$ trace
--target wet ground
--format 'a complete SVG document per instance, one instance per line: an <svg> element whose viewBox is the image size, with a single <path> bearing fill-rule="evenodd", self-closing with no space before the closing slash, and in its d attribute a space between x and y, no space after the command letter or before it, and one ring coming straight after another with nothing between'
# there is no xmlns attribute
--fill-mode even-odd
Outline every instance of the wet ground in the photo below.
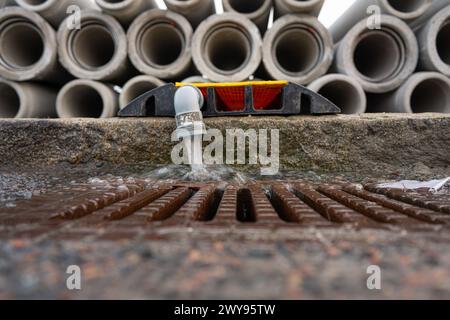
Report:
<svg viewBox="0 0 450 320"><path fill-rule="evenodd" d="M282 236L256 240L199 238L187 232L180 232L178 239L162 241L80 243L76 241L60 243L49 241L37 245L24 240L2 241L0 245L0 299L22 298L29 299L41 298L46 299L62 298L79 299L99 298L154 299L338 299L342 298L359 299L450 299L450 265L449 238L440 236L397 234L386 232L320 232L312 230L299 235L299 239L286 241ZM66 288L66 270L69 265L79 265L82 272L81 291L71 291ZM381 269L381 290L368 290L367 285L367 268L371 265L378 265Z"/></svg>
<svg viewBox="0 0 450 320"><path fill-rule="evenodd" d="M44 298L85 299L89 298L214 299L334 299L342 298L359 299L399 298L404 299L450 299L450 228L437 225L420 224L418 228L390 227L356 227L350 223L335 227L318 227L312 224L305 227L285 226L274 228L267 225L247 225L238 228L197 224L149 224L139 229L139 237L131 237L122 229L112 237L105 237L100 231L96 234L76 222L64 223L64 235L48 233L53 225L47 225L45 230L32 230L22 225L17 227L3 224L0 229L0 299L23 298L27 299ZM226 180L239 184L261 178L257 175L224 168L210 168L207 175L202 174L192 175L186 167L109 166L103 162L86 166L60 166L42 170L34 168L2 171L0 175L0 217L20 209L23 204L58 190L74 193L79 185L90 186L98 191L106 181L113 181L118 189L135 181L174 180ZM350 181L364 184L379 181L422 178L427 179L445 177L432 175L387 173L385 178L354 174L327 174L310 172L284 172L271 180L300 180L322 183L327 182L339 183ZM69 265L80 266L82 274L81 290L71 291L66 286L67 275L66 270ZM381 290L368 290L367 285L367 269L371 264L381 267ZM448 185L440 193L443 197L449 194ZM131 223L125 228L135 228ZM116 226L122 228L120 220Z"/></svg>
<svg viewBox="0 0 450 320"><path fill-rule="evenodd" d="M264 180L304 179L308 181L350 181L360 183L364 183L384 181L396 181L406 179L426 180L446 177L449 173L448 169L431 171L430 170L422 171L417 168L413 170L396 170L376 175L368 175L364 173L346 172L332 173L328 172L308 171L280 170L280 174L273 176L261 176L258 169L253 171L248 170L243 171L238 168L231 168L224 166L210 166L205 174L192 174L189 167L172 165L158 166L151 166L147 164L137 165L113 165L101 162L79 165L64 164L42 167L23 167L5 166L0 168L0 207L13 206L15 200L29 199L34 195L42 194L55 188L76 183L84 183L96 178L105 179L130 177L140 179L146 179L198 181L226 181L245 182L253 179Z"/></svg>

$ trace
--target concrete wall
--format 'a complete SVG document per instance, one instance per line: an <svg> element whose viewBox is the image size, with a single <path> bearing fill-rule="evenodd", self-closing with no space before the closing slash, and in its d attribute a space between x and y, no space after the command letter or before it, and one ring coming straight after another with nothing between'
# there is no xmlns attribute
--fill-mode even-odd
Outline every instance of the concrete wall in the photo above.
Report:
<svg viewBox="0 0 450 320"><path fill-rule="evenodd" d="M206 120L207 127L220 129L235 128L249 128L280 129L280 160L282 167L303 170L360 172L385 175L400 170L410 170L435 169L442 173L450 171L450 143L450 116L434 114L407 115L393 114L367 115L358 116L290 117L211 118ZM150 119L54 120L0 120L0 136L3 140L0 144L0 168L15 166L27 167L60 163L80 164L101 161L119 164L147 163L152 164L171 164L170 153L174 144L170 142L170 136L175 127L175 120L166 118L158 119Z"/></svg>

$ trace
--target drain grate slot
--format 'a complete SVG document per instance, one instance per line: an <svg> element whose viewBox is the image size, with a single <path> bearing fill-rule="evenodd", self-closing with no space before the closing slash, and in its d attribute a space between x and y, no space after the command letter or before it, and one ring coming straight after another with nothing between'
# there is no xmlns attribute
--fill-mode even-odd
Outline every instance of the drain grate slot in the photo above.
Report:
<svg viewBox="0 0 450 320"><path fill-rule="evenodd" d="M273 206L281 219L286 222L303 224L322 225L328 225L328 221L324 218L318 212L313 209L287 189L284 185L273 185L270 191L270 198Z"/></svg>
<svg viewBox="0 0 450 320"><path fill-rule="evenodd" d="M207 185L202 187L193 195L191 199L184 204L178 212L176 212L176 216L181 218L194 220L201 221L208 221L214 218L215 212L212 212L214 204L216 192L216 188L215 185Z"/></svg>
<svg viewBox="0 0 450 320"><path fill-rule="evenodd" d="M298 223L301 221L301 217L297 210L300 200L293 195L289 195L289 191L282 186L276 185L270 189L270 199L272 204L278 215L283 221L291 223ZM298 202L295 201L298 200Z"/></svg>
<svg viewBox="0 0 450 320"><path fill-rule="evenodd" d="M280 219L269 199L267 194L263 191L262 186L258 184L250 185L251 194L255 211L256 217L257 222L264 223L280 223Z"/></svg>
<svg viewBox="0 0 450 320"><path fill-rule="evenodd" d="M255 209L250 189L246 188L237 190L237 195L236 219L240 222L256 222L257 218L256 217Z"/></svg>
<svg viewBox="0 0 450 320"><path fill-rule="evenodd" d="M210 199L210 204L208 205L208 209L206 213L201 221L211 221L215 219L217 213L222 199L224 194L224 190L216 189L213 194L211 201Z"/></svg>

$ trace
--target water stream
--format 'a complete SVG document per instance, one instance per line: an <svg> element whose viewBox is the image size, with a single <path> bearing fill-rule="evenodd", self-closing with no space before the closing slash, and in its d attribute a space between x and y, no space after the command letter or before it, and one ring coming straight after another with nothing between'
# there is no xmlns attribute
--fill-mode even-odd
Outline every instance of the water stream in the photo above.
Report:
<svg viewBox="0 0 450 320"><path fill-rule="evenodd" d="M205 170L203 163L202 137L202 135L192 135L194 136L184 138L184 143L188 158L188 163L191 167L191 171L194 173L196 172L200 173Z"/></svg>

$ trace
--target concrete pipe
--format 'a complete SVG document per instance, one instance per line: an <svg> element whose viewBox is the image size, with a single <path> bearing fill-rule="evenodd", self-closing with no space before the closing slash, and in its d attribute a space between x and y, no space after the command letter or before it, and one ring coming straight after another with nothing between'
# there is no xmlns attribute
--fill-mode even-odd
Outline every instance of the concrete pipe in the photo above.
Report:
<svg viewBox="0 0 450 320"><path fill-rule="evenodd" d="M434 15L431 19L418 33L417 35L420 51L420 56L419 69L424 70L435 71L440 72L449 77L450 77L450 5L445 8Z"/></svg>
<svg viewBox="0 0 450 320"><path fill-rule="evenodd" d="M413 74L398 90L387 94L379 95L369 95L369 111L373 112L418 113L428 112L445 113L450 113L450 79L439 73L433 72L421 72Z"/></svg>
<svg viewBox="0 0 450 320"><path fill-rule="evenodd" d="M321 10L325 0L274 0L275 17L279 17L283 15L290 14L305 14L309 15L318 16Z"/></svg>
<svg viewBox="0 0 450 320"><path fill-rule="evenodd" d="M215 14L215 9L214 0L164 0L165 3L168 9L172 11L180 14L186 18L191 24L194 29L204 20L211 15Z"/></svg>
<svg viewBox="0 0 450 320"><path fill-rule="evenodd" d="M193 37L192 54L195 65L200 72L209 79L214 82L241 81L248 79L257 69L261 61L261 38L259 30L254 23L240 14L232 13L225 13L220 15L215 15L210 17L199 25Z"/></svg>
<svg viewBox="0 0 450 320"><path fill-rule="evenodd" d="M360 114L366 111L367 102L365 93L358 81L348 76L340 74L328 74L312 82L308 87L311 90L320 94L332 102L341 109L343 114Z"/></svg>
<svg viewBox="0 0 450 320"><path fill-rule="evenodd" d="M164 10L154 9L145 12L135 19L127 32L129 56L133 64L141 73L151 75L163 79L173 79L184 75L192 65L191 54L192 27L184 17L176 13Z"/></svg>
<svg viewBox="0 0 450 320"><path fill-rule="evenodd" d="M97 4L101 9L105 13L114 16L124 27L128 27L137 16L143 12L149 9L158 8L157 4L152 0L95 0Z"/></svg>
<svg viewBox="0 0 450 320"><path fill-rule="evenodd" d="M56 99L56 90L51 89L51 87L34 83L22 82L16 82L0 79L0 118L41 118L56 117L55 103Z"/></svg>
<svg viewBox="0 0 450 320"><path fill-rule="evenodd" d="M16 1L14 0L1 0L0 3L0 8L2 8L8 6L13 6L17 5Z"/></svg>
<svg viewBox="0 0 450 320"><path fill-rule="evenodd" d="M132 101L136 98L145 93L156 88L165 84L164 82L157 78L152 76L144 75L140 75L129 80L123 87L119 97L119 105L121 109L125 107Z"/></svg>
<svg viewBox="0 0 450 320"><path fill-rule="evenodd" d="M233 12L242 14L255 23L258 27L261 33L263 33L267 30L270 12L272 7L272 0L248 0L244 1L240 0L223 0L224 11L229 12Z"/></svg>
<svg viewBox="0 0 450 320"><path fill-rule="evenodd" d="M197 76L191 76L182 80L181 82L184 83L208 83L209 81L201 76L199 75L195 75Z"/></svg>
<svg viewBox="0 0 450 320"><path fill-rule="evenodd" d="M264 66L267 72L272 78L286 80L300 84L307 84L325 74L328 70L333 60L333 43L330 35L326 28L315 17L303 15L286 15L276 20L272 28L265 35L263 43L263 60Z"/></svg>
<svg viewBox="0 0 450 320"><path fill-rule="evenodd" d="M330 28L330 31L336 43L341 40L354 25L364 19L366 26L373 21L377 20L368 18L377 13L389 15L396 17L408 23L412 23L414 20L419 18L430 9L433 0L357 0L347 11L336 20ZM377 9L376 11L372 10L372 7Z"/></svg>
<svg viewBox="0 0 450 320"><path fill-rule="evenodd" d="M450 5L450 0L432 0L432 4L431 5L426 12L419 17L408 23L413 30L416 31L419 29L430 20L432 16L434 16L437 12L446 7Z"/></svg>
<svg viewBox="0 0 450 320"><path fill-rule="evenodd" d="M131 72L131 68L127 58L127 46L126 35L121 25L113 17L92 11L87 11L81 13L81 29L69 29L66 23L62 23L57 33L59 56L62 65L75 77L94 80L102 80L106 81L121 80L128 77Z"/></svg>
<svg viewBox="0 0 450 320"><path fill-rule="evenodd" d="M354 26L342 40L337 47L334 67L339 73L346 74L358 80L361 84L365 91L373 93L382 93L394 90L400 86L414 71L417 65L419 55L417 42L414 34L407 24L401 20L392 16L380 15L381 29L372 30L367 28L365 19Z"/></svg>
<svg viewBox="0 0 450 320"><path fill-rule="evenodd" d="M68 83L62 88L57 95L56 106L57 113L60 118L110 118L116 116L118 109L118 94L110 87L100 82L82 79L77 79Z"/></svg>
<svg viewBox="0 0 450 320"><path fill-rule="evenodd" d="M17 4L27 10L36 12L48 21L54 28L58 28L61 22L74 12L68 9L73 5L77 7L81 10L99 10L99 9L92 0L16 0Z"/></svg>
<svg viewBox="0 0 450 320"><path fill-rule="evenodd" d="M57 76L59 70L57 58L57 46L55 32L49 24L44 19L34 12L27 11L19 7L11 7L3 8L0 12L0 76L7 79L16 81L39 80L52 79Z"/></svg>

